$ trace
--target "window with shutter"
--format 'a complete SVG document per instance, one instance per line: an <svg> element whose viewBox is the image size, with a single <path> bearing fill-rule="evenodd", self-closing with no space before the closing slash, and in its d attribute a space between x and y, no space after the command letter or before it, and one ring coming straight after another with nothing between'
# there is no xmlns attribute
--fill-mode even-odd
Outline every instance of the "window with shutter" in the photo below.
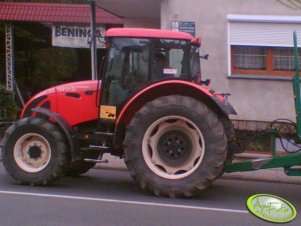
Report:
<svg viewBox="0 0 301 226"><path fill-rule="evenodd" d="M301 17L297 16L269 16L227 15L228 23L229 67L229 75L239 74L256 75L279 75L281 76L292 75L294 70L293 43L293 31L301 31ZM301 35L299 35L299 39L298 43L301 43ZM299 56L301 56L301 51L299 51Z"/></svg>

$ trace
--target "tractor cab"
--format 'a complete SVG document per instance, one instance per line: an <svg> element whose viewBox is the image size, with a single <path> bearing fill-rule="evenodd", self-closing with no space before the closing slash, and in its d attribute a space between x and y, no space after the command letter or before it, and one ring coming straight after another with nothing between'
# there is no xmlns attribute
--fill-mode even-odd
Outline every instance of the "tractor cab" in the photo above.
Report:
<svg viewBox="0 0 301 226"><path fill-rule="evenodd" d="M109 48L104 75L102 78L102 92L101 105L117 106L117 112L125 103L139 91L154 83L158 83L165 80L179 80L192 81L194 76L200 76L200 59L198 50L200 45L199 41L195 41L189 34L179 32L155 30L151 29L110 29L106 34L107 41Z"/></svg>

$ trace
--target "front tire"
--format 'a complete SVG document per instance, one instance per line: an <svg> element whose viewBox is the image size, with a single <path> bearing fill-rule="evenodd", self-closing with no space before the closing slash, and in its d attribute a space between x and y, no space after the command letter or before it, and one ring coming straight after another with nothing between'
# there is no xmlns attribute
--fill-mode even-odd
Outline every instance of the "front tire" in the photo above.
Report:
<svg viewBox="0 0 301 226"><path fill-rule="evenodd" d="M68 161L67 148L64 136L56 124L54 124L45 119L39 118L25 118L18 121L6 131L3 141L4 146L3 149L3 161L6 171L17 181L23 184L36 185L45 185L50 184L57 180L63 173L64 167Z"/></svg>
<svg viewBox="0 0 301 226"><path fill-rule="evenodd" d="M225 132L222 124L217 115L204 104L190 97L178 96L174 95L159 98L148 103L135 114L127 129L124 143L125 161L130 171L133 178L139 183L142 188L151 192L158 196L181 197L190 197L198 194L204 189L211 185L214 180L222 173L227 155L227 141Z"/></svg>

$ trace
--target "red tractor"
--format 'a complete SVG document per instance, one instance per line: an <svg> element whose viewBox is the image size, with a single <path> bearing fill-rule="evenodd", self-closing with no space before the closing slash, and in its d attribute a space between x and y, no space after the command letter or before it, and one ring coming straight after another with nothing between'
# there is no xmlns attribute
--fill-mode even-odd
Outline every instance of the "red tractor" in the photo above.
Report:
<svg viewBox="0 0 301 226"><path fill-rule="evenodd" d="M2 157L6 171L19 183L33 185L48 185L63 175L75 176L86 172L100 161L104 152L123 158L132 176L142 188L160 196L176 197L181 196L188 197L198 194L223 173L225 163L231 161L233 150L231 142L235 134L228 116L237 113L227 101L227 95L218 93L208 87L208 81L201 81L199 46L201 42L187 33L150 29L133 29L118 28L108 30L105 37L108 48L108 54L102 64L101 79L97 80L70 83L50 88L34 96L26 105L22 111L20 119L6 131L2 144Z"/></svg>

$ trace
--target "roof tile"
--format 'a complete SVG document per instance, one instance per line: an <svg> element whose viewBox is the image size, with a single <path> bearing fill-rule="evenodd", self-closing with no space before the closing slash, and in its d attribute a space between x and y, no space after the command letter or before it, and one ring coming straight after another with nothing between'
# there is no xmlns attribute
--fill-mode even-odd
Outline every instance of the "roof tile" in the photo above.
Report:
<svg viewBox="0 0 301 226"><path fill-rule="evenodd" d="M24 21L58 23L81 23L86 24L90 23L90 10L89 5L79 4L61 4L39 3L10 2L0 2L0 21ZM119 25L124 23L123 18L117 16L112 14L105 10L100 8L96 8L96 24L117 24Z"/></svg>

